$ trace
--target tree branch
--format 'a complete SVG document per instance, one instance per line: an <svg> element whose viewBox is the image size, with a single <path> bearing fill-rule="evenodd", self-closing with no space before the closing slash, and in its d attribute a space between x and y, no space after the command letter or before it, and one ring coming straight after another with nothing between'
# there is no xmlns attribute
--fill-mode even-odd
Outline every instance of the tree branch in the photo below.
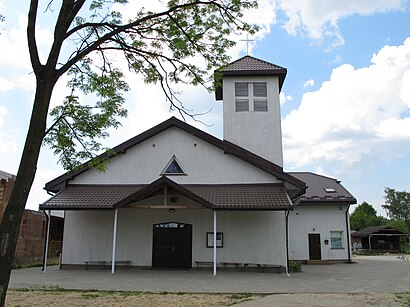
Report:
<svg viewBox="0 0 410 307"><path fill-rule="evenodd" d="M160 17L164 17L175 11L198 5L215 5L222 9L222 6L214 0L210 1L202 1L198 0L193 2L187 3L169 8L169 9L162 12L156 13L143 17L125 25L119 26L117 28L102 36L94 42L78 52L74 57L70 59L61 67L57 71L58 76L60 76L66 72L73 64L97 49L97 47L111 39L114 36L137 26L143 23Z"/></svg>
<svg viewBox="0 0 410 307"><path fill-rule="evenodd" d="M38 72L42 67L42 65L39 58L38 50L36 41L35 30L37 14L38 4L38 0L31 0L29 9L28 18L27 34L28 42L28 46L31 62L34 71L36 75Z"/></svg>
<svg viewBox="0 0 410 307"><path fill-rule="evenodd" d="M75 1L71 0L63 0L62 6L55 26L54 37L53 45L52 45L47 62L48 67L55 67L57 63L63 43L66 37L66 33L72 22L84 4L86 0L79 0ZM57 77L61 76L61 74L57 74Z"/></svg>

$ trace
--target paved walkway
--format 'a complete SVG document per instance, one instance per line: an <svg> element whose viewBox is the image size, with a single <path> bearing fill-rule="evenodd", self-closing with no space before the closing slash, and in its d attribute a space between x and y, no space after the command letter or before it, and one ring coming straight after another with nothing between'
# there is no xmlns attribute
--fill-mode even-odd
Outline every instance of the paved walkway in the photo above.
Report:
<svg viewBox="0 0 410 307"><path fill-rule="evenodd" d="M42 273L40 268L34 268L13 270L10 283L10 288L26 288L59 287L67 289L134 290L132 291L170 292L223 293L298 293L306 292L313 293L330 293L401 292L410 291L410 264L394 256L371 257L373 258L359 257L354 259L354 263L350 264L342 263L330 265L304 265L302 273L295 273L288 277L284 274L220 271L217 276L213 276L211 271L195 271L123 269L117 270L115 274L111 274L109 270L60 270L56 267L49 267L46 273Z"/></svg>

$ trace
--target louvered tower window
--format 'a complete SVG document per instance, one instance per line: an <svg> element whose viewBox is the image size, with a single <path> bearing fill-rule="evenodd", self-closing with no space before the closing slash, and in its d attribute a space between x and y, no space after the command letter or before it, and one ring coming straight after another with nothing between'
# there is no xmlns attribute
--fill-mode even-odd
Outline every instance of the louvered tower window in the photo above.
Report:
<svg viewBox="0 0 410 307"><path fill-rule="evenodd" d="M235 111L238 112L254 111L257 112L268 112L267 97L267 82L256 82L252 83L242 82L235 82ZM250 106L252 104L254 110L250 110Z"/></svg>

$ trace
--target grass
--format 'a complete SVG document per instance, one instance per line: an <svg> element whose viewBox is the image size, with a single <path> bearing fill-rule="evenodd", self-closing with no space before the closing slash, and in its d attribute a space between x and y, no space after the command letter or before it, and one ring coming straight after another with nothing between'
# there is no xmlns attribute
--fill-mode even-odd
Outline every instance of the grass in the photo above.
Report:
<svg viewBox="0 0 410 307"><path fill-rule="evenodd" d="M232 303L227 306L231 306L242 302L249 301L255 299L255 295L244 293L246 294L233 294L228 297L230 299L233 301Z"/></svg>
<svg viewBox="0 0 410 307"><path fill-rule="evenodd" d="M406 292L402 293L396 293L396 297L402 300L404 304L403 306L410 307L410 292Z"/></svg>
<svg viewBox="0 0 410 307"><path fill-rule="evenodd" d="M25 263L23 264L19 263L15 263L12 265L12 269L18 269L36 267L41 267L43 266L43 262L41 261L37 261L35 262ZM59 265L59 258L57 257L51 257L47 259L47 266Z"/></svg>

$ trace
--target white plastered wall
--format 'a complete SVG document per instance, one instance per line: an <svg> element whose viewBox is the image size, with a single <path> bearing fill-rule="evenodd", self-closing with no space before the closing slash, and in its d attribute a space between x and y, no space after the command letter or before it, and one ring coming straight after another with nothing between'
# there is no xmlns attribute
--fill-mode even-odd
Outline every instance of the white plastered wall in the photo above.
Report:
<svg viewBox="0 0 410 307"><path fill-rule="evenodd" d="M239 262L273 264L285 266L286 261L285 236L285 217L284 212L252 211L225 211L217 213L217 232L223 232L223 248L217 248L217 262ZM192 224L192 261L213 261L213 248L206 248L206 232L213 232L213 212L208 209L176 209L174 213L170 213L165 209L119 209L117 236L116 260L131 260L133 266L151 266L152 256L152 243L153 223L176 222ZM85 261L94 260L111 261L114 211L66 211L62 263L83 265Z"/></svg>
<svg viewBox="0 0 410 307"><path fill-rule="evenodd" d="M253 152L278 165L283 167L282 141L279 93L279 84L278 77L271 76L259 77L244 77L224 77L223 82L223 130L224 139L234 143ZM267 94L268 112L254 112L252 103L250 103L250 112L235 112L235 82L267 82Z"/></svg>
<svg viewBox="0 0 410 307"><path fill-rule="evenodd" d="M347 205L323 204L320 205L308 204L297 206L294 211L291 211L289 217L289 258L292 260L309 260L309 254L308 234L320 234L321 252L321 258L324 260L348 260L348 254L349 248L346 235L346 215ZM330 231L343 231L342 235L343 249L332 249L330 242ZM327 246L323 241L329 240Z"/></svg>
<svg viewBox="0 0 410 307"><path fill-rule="evenodd" d="M76 177L69 184L146 184L158 179L174 154L187 176L173 176L169 178L178 183L203 184L250 183L266 183L279 182L275 177L230 154L226 154L220 149L176 127L173 127L131 148L124 154L120 154L110 160L106 172L100 173L94 170L90 170Z"/></svg>

